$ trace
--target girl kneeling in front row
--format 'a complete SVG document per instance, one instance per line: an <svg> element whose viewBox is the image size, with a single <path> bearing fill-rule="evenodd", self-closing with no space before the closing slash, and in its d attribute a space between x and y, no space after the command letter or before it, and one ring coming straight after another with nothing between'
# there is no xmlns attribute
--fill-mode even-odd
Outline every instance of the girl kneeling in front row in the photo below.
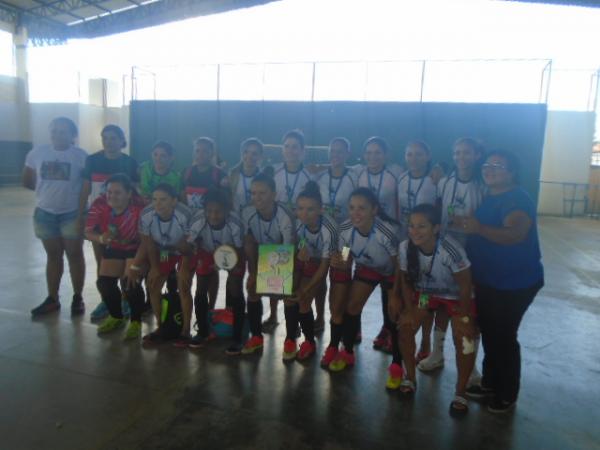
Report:
<svg viewBox="0 0 600 450"><path fill-rule="evenodd" d="M309 181L299 195L296 204L297 226L296 230L298 251L297 255L295 280L296 290L293 298L285 301L285 313L287 334L284 344L283 360L290 360L294 359L305 360L313 355L316 349L315 340L315 322L311 305L317 293L326 291L326 277L329 270L329 263L331 255L337 248L337 225L331 217L322 213L322 201L318 185L313 181ZM299 351L296 350L296 337L299 321L306 340L301 345Z"/></svg>
<svg viewBox="0 0 600 450"><path fill-rule="evenodd" d="M194 245L195 251L192 255L183 257L181 269L178 274L184 322L182 337L175 345L179 347L201 348L209 337L210 331L208 323L209 301L209 290L212 283L219 275L219 270L216 266L213 255L219 247L226 245L234 249L237 255L237 263L228 275L226 289L227 305L232 304L234 313L233 332L233 345L226 350L227 354L236 355L242 352L242 332L245 306L243 290L243 281L245 266L242 249L243 226L237 216L231 213L232 206L230 193L222 188L209 188L203 199L203 209L198 210L191 220L189 229L188 242ZM193 338L189 339L192 308L191 286L194 272L197 276L197 294L194 303L198 333Z"/></svg>
<svg viewBox="0 0 600 450"><path fill-rule="evenodd" d="M122 327L127 322L124 318L121 304L122 292L119 288L119 279L124 286L124 276L128 265L132 263L140 244L140 238L138 232L139 220L143 205L142 199L137 196L130 178L124 174L115 174L106 181L106 194L99 197L94 201L90 209L86 223L85 234L87 239L101 247L101 255L98 273L97 286L102 298L110 313L98 327L98 334L107 333ZM141 337L141 319L144 303L144 294L140 284L134 283L127 289L123 286L128 301L131 307L131 322L126 332L125 339L135 339Z"/></svg>
<svg viewBox="0 0 600 450"><path fill-rule="evenodd" d="M389 292L393 286L397 262L397 227L395 223L379 216L379 204L375 193L369 188L362 187L355 190L350 196L349 205L350 220L341 224L338 245L339 251L332 256L331 264L336 270L344 271L349 279L353 261L356 265L343 318L343 337L344 349L338 352L329 365L329 370L336 372L354 364L355 358L353 350L360 321L360 314L370 295L379 283L382 287L382 301L386 303ZM390 367L386 387L390 389L398 389L402 380L402 361L399 349L396 330L391 328L393 361Z"/></svg>
<svg viewBox="0 0 600 450"><path fill-rule="evenodd" d="M426 204L422 204L415 207L410 214L408 231L409 239L401 243L399 251L399 270L396 278L391 305L392 317L399 318L401 350L405 360L406 376L400 387L401 392L409 395L414 393L416 387L415 374L415 334L432 310L444 307L451 320L456 356L458 379L456 385L455 396L450 406L450 414L457 417L469 412L465 395L466 385L474 364L475 352L473 339L476 333L475 320L475 310L472 294L470 264L463 249L457 241L448 235L440 237L440 214L436 207ZM400 298L404 299L404 309Z"/></svg>

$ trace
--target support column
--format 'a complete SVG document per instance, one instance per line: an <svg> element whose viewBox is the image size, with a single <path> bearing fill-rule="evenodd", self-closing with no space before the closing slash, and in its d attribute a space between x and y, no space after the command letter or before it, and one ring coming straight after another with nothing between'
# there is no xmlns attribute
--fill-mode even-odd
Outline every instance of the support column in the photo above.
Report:
<svg viewBox="0 0 600 450"><path fill-rule="evenodd" d="M21 127L20 131L21 139L25 141L31 141L30 112L29 101L28 78L28 33L26 27L18 26L13 36L14 58L17 79L16 90L16 100L18 107Z"/></svg>

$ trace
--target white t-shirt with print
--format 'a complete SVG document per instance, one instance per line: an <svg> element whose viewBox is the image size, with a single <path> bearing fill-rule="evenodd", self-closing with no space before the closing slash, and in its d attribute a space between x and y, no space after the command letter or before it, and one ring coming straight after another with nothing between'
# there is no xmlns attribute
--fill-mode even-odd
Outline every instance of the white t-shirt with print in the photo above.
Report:
<svg viewBox="0 0 600 450"><path fill-rule="evenodd" d="M36 175L36 207L53 214L62 214L75 211L79 206L79 199L83 181L82 173L85 166L85 161L88 155L85 151L77 147L72 146L63 151L56 150L50 145L45 144L33 148L26 156L25 166L35 171Z"/></svg>

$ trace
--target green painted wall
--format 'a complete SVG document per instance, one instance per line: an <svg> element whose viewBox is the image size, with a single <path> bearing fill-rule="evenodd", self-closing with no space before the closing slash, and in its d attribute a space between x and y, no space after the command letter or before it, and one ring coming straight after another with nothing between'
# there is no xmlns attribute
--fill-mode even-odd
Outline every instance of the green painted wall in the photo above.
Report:
<svg viewBox="0 0 600 450"><path fill-rule="evenodd" d="M267 143L279 143L283 134L289 129L298 128L304 131L308 145L326 145L332 137L340 135L350 139L355 157L360 157L362 143L369 136L380 135L386 138L392 147L391 160L402 162L405 143L413 139L423 139L431 146L434 160L451 163L451 147L454 140L462 136L473 136L482 139L488 148L506 148L518 154L522 165L522 184L537 200L540 169L546 119L546 105L533 104L400 103L374 102L313 102L191 101L135 101L130 106L130 138L132 153L140 162L148 159L152 144L159 139L171 142L177 150L176 167L183 168L191 163L192 141L195 137L206 135L215 138L221 158L231 166L239 159L239 143L247 137L257 136Z"/></svg>

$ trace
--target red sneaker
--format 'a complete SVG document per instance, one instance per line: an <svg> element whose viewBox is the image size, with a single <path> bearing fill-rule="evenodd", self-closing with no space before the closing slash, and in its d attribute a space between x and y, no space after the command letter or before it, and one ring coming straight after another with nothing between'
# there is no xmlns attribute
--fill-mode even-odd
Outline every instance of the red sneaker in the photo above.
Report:
<svg viewBox="0 0 600 450"><path fill-rule="evenodd" d="M344 348L344 350L339 351L337 355L333 361L328 365L330 371L334 372L338 372L343 370L350 366L353 366L355 363L355 354L347 352Z"/></svg>
<svg viewBox="0 0 600 450"><path fill-rule="evenodd" d="M296 358L300 361L305 360L309 358L315 353L316 349L316 345L314 342L304 341L300 346L300 348Z"/></svg>
<svg viewBox="0 0 600 450"><path fill-rule="evenodd" d="M338 352L338 348L336 347L329 346L326 350L322 358L321 357L320 365L325 368L327 368L335 358L337 356Z"/></svg>
<svg viewBox="0 0 600 450"><path fill-rule="evenodd" d="M286 339L284 342L284 346L282 360L287 361L295 359L298 352L296 343L295 341L290 339Z"/></svg>
<svg viewBox="0 0 600 450"><path fill-rule="evenodd" d="M242 350L242 354L250 354L258 351L262 349L263 348L264 340L262 336L263 335L259 336L253 336L247 341Z"/></svg>
<svg viewBox="0 0 600 450"><path fill-rule="evenodd" d="M388 340L389 332L383 325L379 333L373 342L373 348L378 350L384 348Z"/></svg>

